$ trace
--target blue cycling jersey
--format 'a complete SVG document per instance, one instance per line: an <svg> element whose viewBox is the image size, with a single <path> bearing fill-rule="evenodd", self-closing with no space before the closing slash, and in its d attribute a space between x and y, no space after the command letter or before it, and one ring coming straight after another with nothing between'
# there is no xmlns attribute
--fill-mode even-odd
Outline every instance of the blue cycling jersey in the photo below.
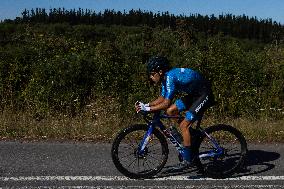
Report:
<svg viewBox="0 0 284 189"><path fill-rule="evenodd" d="M174 68L169 71L165 73L165 78L162 82L162 87L161 94L164 98L172 100L173 99L175 94L178 93L183 93L192 94L201 92L201 91L204 87L204 83L205 79L198 72L193 70L189 68Z"/></svg>

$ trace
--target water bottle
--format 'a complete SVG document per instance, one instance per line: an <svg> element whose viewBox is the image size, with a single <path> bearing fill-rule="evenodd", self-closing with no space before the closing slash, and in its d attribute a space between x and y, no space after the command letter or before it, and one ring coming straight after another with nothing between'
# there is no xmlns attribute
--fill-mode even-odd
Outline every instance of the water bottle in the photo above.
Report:
<svg viewBox="0 0 284 189"><path fill-rule="evenodd" d="M181 143L183 139L182 136L178 131L176 127L172 126L171 125L170 130L171 134L178 142L178 143L182 144Z"/></svg>

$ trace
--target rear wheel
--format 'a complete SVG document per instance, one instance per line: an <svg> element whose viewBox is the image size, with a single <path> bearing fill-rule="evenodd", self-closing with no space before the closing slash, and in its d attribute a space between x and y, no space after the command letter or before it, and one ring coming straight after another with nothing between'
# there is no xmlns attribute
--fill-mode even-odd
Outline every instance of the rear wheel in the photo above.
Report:
<svg viewBox="0 0 284 189"><path fill-rule="evenodd" d="M227 125L217 125L210 127L205 130L207 134L214 138L214 139L222 149L217 150L212 142L207 135L204 134L199 141L197 145L199 155L198 164L201 169L205 175L214 178L223 178L231 175L237 171L243 165L247 152L247 144L245 139L241 132L235 128L231 126ZM208 154L211 154L209 158Z"/></svg>
<svg viewBox="0 0 284 189"><path fill-rule="evenodd" d="M123 130L118 134L113 143L111 152L113 161L117 169L123 174L128 177L137 179L138 178L148 178L153 176L157 174L164 166L167 160L168 156L168 145L166 140L163 134L158 130L154 129L148 144L143 152L144 153L138 153L138 147L145 134L148 129L148 125L136 124L138 125L133 125Z"/></svg>

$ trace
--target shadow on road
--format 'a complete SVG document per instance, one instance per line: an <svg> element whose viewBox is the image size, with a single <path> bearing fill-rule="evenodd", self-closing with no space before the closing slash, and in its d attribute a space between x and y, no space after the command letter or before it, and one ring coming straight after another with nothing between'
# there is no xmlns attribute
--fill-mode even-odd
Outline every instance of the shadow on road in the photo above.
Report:
<svg viewBox="0 0 284 189"><path fill-rule="evenodd" d="M175 176L187 174L193 173L191 174L196 174L196 173L200 176L202 175L196 167L194 167L181 171L177 171L173 170L173 166L166 166L168 167L164 167L164 168L158 176L156 176L156 178L160 178L172 176Z"/></svg>
<svg viewBox="0 0 284 189"><path fill-rule="evenodd" d="M266 172L274 168L275 166L273 162L274 161L280 158L280 154L275 152L271 152L260 150L249 150L247 156L246 161L242 169L237 173L232 176L233 177L247 176L257 174L264 172ZM156 177L164 177L180 175L189 174L189 173L194 174L198 174L196 175L202 177L202 175L197 168L192 168L184 171L178 172L171 171L171 166L168 166L163 169L161 173Z"/></svg>
<svg viewBox="0 0 284 189"><path fill-rule="evenodd" d="M245 176L257 174L264 172L266 172L274 168L275 166L272 162L280 158L280 154L275 152L271 152L260 150L250 150L248 153L247 159L245 165L241 171L238 175L239 176Z"/></svg>

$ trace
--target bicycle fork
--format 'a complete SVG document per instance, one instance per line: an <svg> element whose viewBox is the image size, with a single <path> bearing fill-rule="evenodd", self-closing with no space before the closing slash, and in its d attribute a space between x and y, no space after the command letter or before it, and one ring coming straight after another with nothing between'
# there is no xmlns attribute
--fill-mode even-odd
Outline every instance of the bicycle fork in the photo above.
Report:
<svg viewBox="0 0 284 189"><path fill-rule="evenodd" d="M138 147L138 154L141 155L144 153L146 147L149 142L150 139L153 132L154 126L152 125L150 125L149 128L143 138Z"/></svg>

